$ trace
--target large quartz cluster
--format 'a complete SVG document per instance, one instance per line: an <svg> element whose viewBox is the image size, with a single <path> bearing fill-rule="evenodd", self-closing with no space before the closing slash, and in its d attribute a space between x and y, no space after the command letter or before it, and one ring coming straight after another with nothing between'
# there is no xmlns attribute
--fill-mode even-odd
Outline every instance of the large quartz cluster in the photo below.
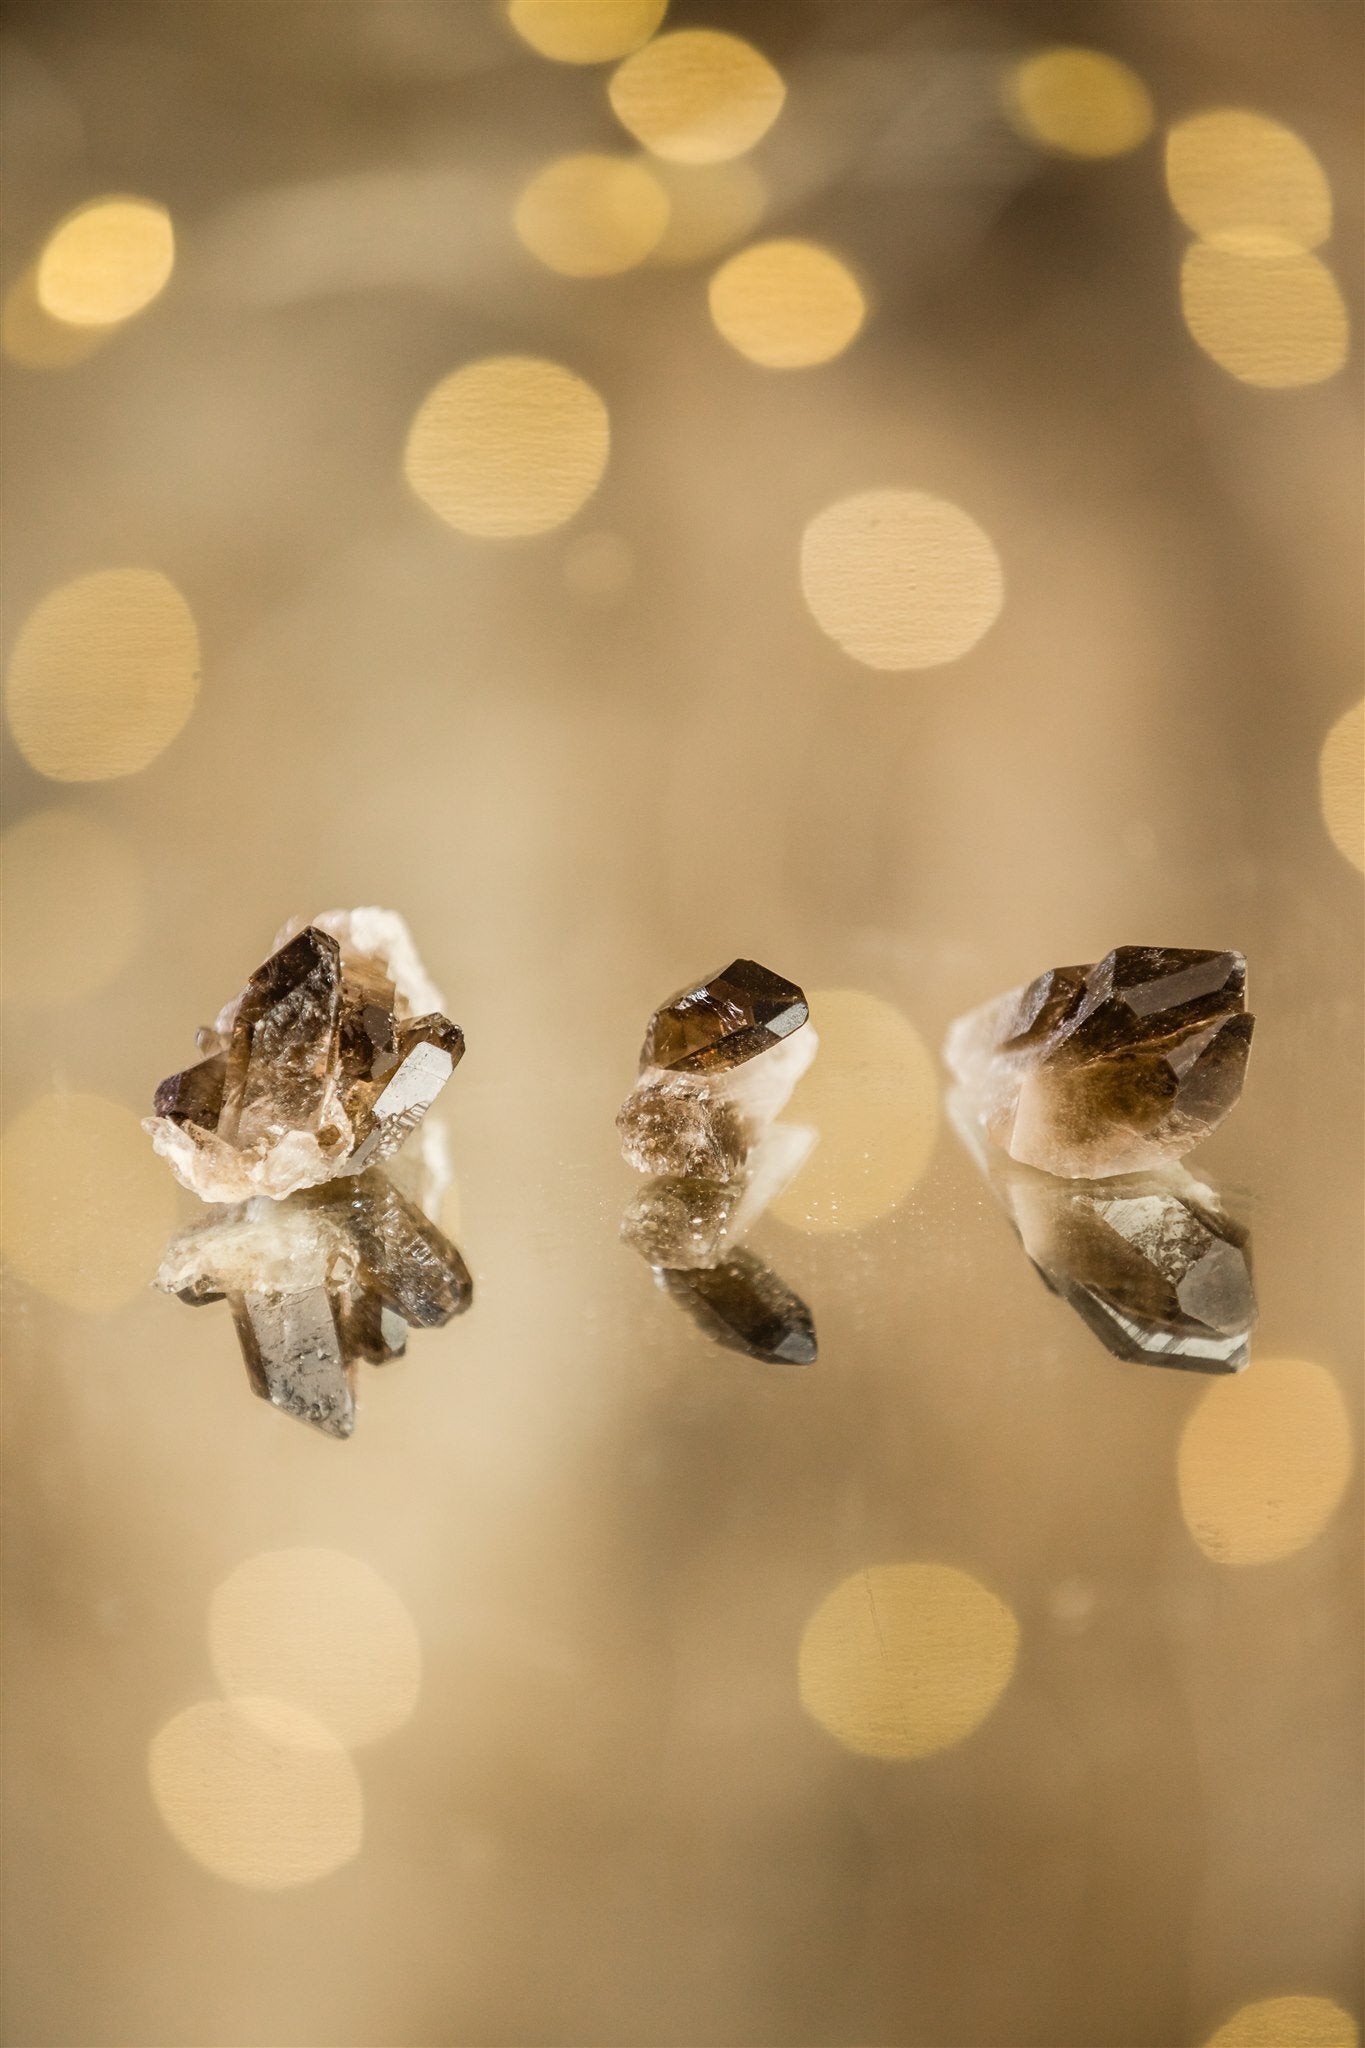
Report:
<svg viewBox="0 0 1365 2048"><path fill-rule="evenodd" d="M1015 1160L1061 1177L1099 1179L1151 1170L1179 1159L1219 1124L1241 1094L1253 1024L1244 1007L1245 963L1240 953L1120 946L1092 966L1059 967L956 1021L947 1038L944 1056L965 1090L984 1135Z"/></svg>
<svg viewBox="0 0 1365 2048"><path fill-rule="evenodd" d="M279 1199L340 1176L354 1175L392 1156L423 1118L463 1054L464 1041L423 969L404 920L392 911L365 908L330 912L281 931L271 955L199 1038L200 1062L160 1083L145 1127L184 1185L208 1202L239 1202L259 1195Z"/></svg>
<svg viewBox="0 0 1365 2048"><path fill-rule="evenodd" d="M458 1250L388 1173L373 1168L280 1201L260 1197L208 1213L169 1243L157 1276L157 1286L194 1305L228 1300L252 1386L272 1404L334 1437L349 1437L355 1424L355 1369L360 1359L379 1365L404 1353L409 1327L438 1328L470 1306L473 1282Z"/></svg>
<svg viewBox="0 0 1365 2048"><path fill-rule="evenodd" d="M758 1357L792 1363L813 1362L817 1347L810 1310L741 1240L803 1163L816 1139L811 1130L774 1121L818 1048L801 989L754 962L739 959L711 979L683 990L653 1014L646 1031L638 1079L618 1117L624 1156L647 1177L623 1214L622 1235L652 1266L656 1280L718 1342Z"/></svg>

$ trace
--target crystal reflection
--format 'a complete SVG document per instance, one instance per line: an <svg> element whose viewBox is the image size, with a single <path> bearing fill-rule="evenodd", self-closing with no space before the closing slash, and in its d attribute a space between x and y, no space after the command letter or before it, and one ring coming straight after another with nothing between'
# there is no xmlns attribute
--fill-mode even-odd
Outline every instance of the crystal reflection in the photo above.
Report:
<svg viewBox="0 0 1365 2048"><path fill-rule="evenodd" d="M1236 1373L1248 1364L1256 1311L1250 1264L1249 1233L1224 1213L1217 1193L1174 1163L1160 1170L1095 1181L1058 1179L1014 1161L984 1144L970 1107L960 1089L949 1101L953 1123L1009 1214L1031 1261L1050 1290L1065 1299L1111 1353L1121 1359L1211 1373Z"/></svg>
<svg viewBox="0 0 1365 2048"><path fill-rule="evenodd" d="M742 1241L773 1199L787 1186L811 1151L817 1134L805 1127L775 1123L750 1150L736 1176L723 1182L703 1176L656 1175L646 1178L622 1215L621 1236L650 1264L658 1287L676 1300L701 1330L718 1344L756 1358L791 1364L813 1363L818 1353L814 1325L808 1305Z"/></svg>
<svg viewBox="0 0 1365 2048"><path fill-rule="evenodd" d="M214 1208L168 1243L155 1284L193 1306L228 1301L254 1392L332 1437L348 1438L354 1429L356 1368L361 1359L379 1366L405 1353L409 1328L438 1329L471 1306L474 1283L461 1255L420 1206L415 1186L407 1193L396 1183L407 1162L396 1162L393 1173L377 1168L275 1201L265 1197Z"/></svg>

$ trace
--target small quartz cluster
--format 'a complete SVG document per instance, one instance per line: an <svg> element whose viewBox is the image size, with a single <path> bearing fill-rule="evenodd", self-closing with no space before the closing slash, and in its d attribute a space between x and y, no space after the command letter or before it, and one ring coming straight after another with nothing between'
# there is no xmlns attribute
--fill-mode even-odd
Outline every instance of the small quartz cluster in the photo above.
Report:
<svg viewBox="0 0 1365 2048"><path fill-rule="evenodd" d="M1091 966L1060 967L957 1020L947 1038L944 1057L964 1088L982 1132L1012 1159L1056 1176L1094 1180L1155 1169L1178 1160L1219 1124L1241 1095L1254 1019L1244 1010L1245 962L1240 953L1120 946Z"/></svg>
<svg viewBox="0 0 1365 2048"><path fill-rule="evenodd" d="M740 1241L804 1162L816 1139L812 1130L775 1121L818 1048L804 995L798 987L752 961L739 959L708 980L683 990L653 1014L646 1031L638 1078L617 1119L626 1161L647 1177L622 1218L622 1237L649 1262L658 1281L716 1341L759 1358L808 1364L817 1354L810 1309Z"/></svg>
<svg viewBox="0 0 1365 2048"><path fill-rule="evenodd" d="M329 912L280 932L271 955L199 1038L200 1062L160 1083L145 1129L184 1185L208 1202L240 1202L259 1195L278 1199L379 1163L396 1153L427 1112L463 1054L464 1041L422 968L405 921L392 911L366 908Z"/></svg>
<svg viewBox="0 0 1365 2048"><path fill-rule="evenodd" d="M334 1437L349 1437L355 1422L355 1377L358 1360L380 1364L404 1354L409 1327L438 1328L471 1306L472 1277L457 1249L387 1171L373 1168L280 1201L261 1197L211 1212L170 1241L157 1276L157 1286L193 1305L228 1300L253 1389L272 1404Z"/></svg>

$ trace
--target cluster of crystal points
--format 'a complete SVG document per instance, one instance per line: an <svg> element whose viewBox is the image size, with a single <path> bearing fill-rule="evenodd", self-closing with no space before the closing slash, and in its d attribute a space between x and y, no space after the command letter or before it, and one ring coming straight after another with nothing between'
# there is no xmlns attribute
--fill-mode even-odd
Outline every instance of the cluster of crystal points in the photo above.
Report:
<svg viewBox="0 0 1365 2048"><path fill-rule="evenodd" d="M1244 1008L1245 962L1239 953L1120 946L1093 965L1060 967L960 1018L949 1031L944 1056L965 1090L983 1132L1012 1159L1061 1177L1099 1179L1151 1170L1180 1158L1219 1124L1240 1097L1254 1021Z"/></svg>
<svg viewBox="0 0 1365 2048"><path fill-rule="evenodd" d="M272 1404L334 1437L349 1437L355 1424L355 1369L360 1359L379 1365L404 1353L409 1327L437 1329L471 1306L473 1281L459 1252L388 1172L373 1168L279 1201L261 1197L209 1213L170 1241L157 1276L157 1286L194 1305L228 1300L253 1389Z"/></svg>
<svg viewBox="0 0 1365 2048"><path fill-rule="evenodd" d="M200 1062L160 1083L145 1127L184 1185L208 1202L239 1202L260 1195L278 1199L342 1175L354 1175L392 1156L422 1120L464 1052L463 1034L443 1013L442 999L425 974L404 920L392 911L365 908L332 912L284 928L269 957L199 1039Z"/></svg>
<svg viewBox="0 0 1365 2048"><path fill-rule="evenodd" d="M648 1261L658 1282L716 1342L758 1358L807 1364L816 1358L815 1328L808 1307L740 1241L799 1168L816 1140L812 1130L775 1121L818 1048L801 989L752 961L736 960L720 973L675 995L652 1016L646 1031L638 1079L617 1117L626 1161L648 1177L624 1212L621 1236Z"/></svg>

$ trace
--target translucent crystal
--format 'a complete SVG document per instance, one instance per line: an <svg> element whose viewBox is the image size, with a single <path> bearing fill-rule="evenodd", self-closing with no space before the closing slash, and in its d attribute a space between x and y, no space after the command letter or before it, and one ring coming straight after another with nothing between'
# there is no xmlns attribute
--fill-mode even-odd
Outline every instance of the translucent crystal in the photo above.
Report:
<svg viewBox="0 0 1365 2048"><path fill-rule="evenodd" d="M210 1212L170 1242L157 1275L157 1286L195 1305L228 1300L253 1388L273 1404L333 1436L349 1437L354 1425L355 1365L361 1359L380 1364L403 1353L409 1327L438 1328L471 1306L473 1281L457 1249L387 1174L374 1169L280 1201L262 1198Z"/></svg>
<svg viewBox="0 0 1365 2048"><path fill-rule="evenodd" d="M742 1247L714 1266L694 1270L656 1269L655 1281L681 1305L703 1331L721 1345L760 1359L791 1364L809 1364L818 1356L813 1320L807 1306L768 1265Z"/></svg>
<svg viewBox="0 0 1365 2048"><path fill-rule="evenodd" d="M659 1067L681 1071L718 1071L742 1063L767 1050L807 1022L809 1012L801 989L755 962L739 958L706 982L681 990L656 1011L649 1021L640 1057L640 1069Z"/></svg>
<svg viewBox="0 0 1365 2048"><path fill-rule="evenodd" d="M696 1175L726 1182L743 1172L746 1156L787 1102L796 1083L815 1057L819 1039L809 1023L797 1023L784 1035L757 1044L755 1030L747 1031L748 1052L725 1063L702 1068L646 1064L617 1116L625 1159L637 1170L651 1174ZM661 1010L651 1021L645 1049L660 1037L659 1019L669 1013ZM781 1016L806 1015L804 996L795 991L800 1004L790 1004ZM793 985L771 977L779 988L791 990ZM732 1043L746 1037L737 1031Z"/></svg>
<svg viewBox="0 0 1365 2048"><path fill-rule="evenodd" d="M1240 1097L1253 1025L1244 1008L1245 962L1240 954L1121 946L1093 966L1060 967L959 1019L949 1031L944 1057L965 1088L985 1135L1016 1160L1061 1177L1102 1178L1153 1169L1181 1157L1219 1124Z"/></svg>
<svg viewBox="0 0 1365 2048"><path fill-rule="evenodd" d="M421 1121L463 1053L463 1035L441 1012L441 998L424 973L404 921L392 912L370 908L325 913L308 925L285 927L271 956L198 1039L203 1060L160 1084L146 1128L183 1183L209 1202L233 1202L263 1195L280 1198L340 1175L354 1174L393 1155Z"/></svg>

